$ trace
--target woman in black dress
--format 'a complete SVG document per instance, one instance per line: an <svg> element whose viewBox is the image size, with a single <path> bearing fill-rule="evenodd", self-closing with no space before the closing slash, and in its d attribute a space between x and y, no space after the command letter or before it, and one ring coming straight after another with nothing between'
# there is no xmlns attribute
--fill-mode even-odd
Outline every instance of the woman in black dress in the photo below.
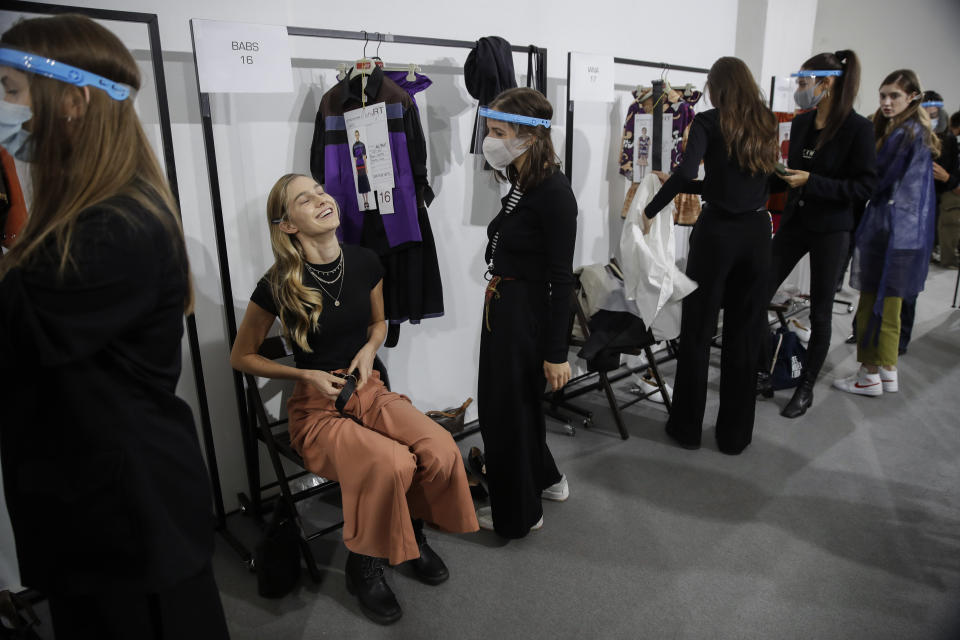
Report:
<svg viewBox="0 0 960 640"><path fill-rule="evenodd" d="M576 237L577 204L566 177L560 172L549 129L553 108L543 95L532 89L520 88L502 92L481 115L485 117L488 134L482 143L485 159L511 187L500 212L488 227L489 242L485 253L490 280L486 291L481 342L478 397L480 426L485 447L486 473L491 505L478 510L479 525L508 538L518 538L543 525L541 498L564 501L569 494L566 478L559 472L547 445L542 400L546 382L556 391L570 379L567 350L570 301L573 285L572 262Z"/></svg>
<svg viewBox="0 0 960 640"><path fill-rule="evenodd" d="M700 447L705 404L710 345L720 309L724 308L721 365L720 406L716 424L716 439L720 452L737 455L751 442L754 419L755 365L758 347L755 333L762 322L771 230L770 216L765 209L768 177L773 171L779 155L776 118L766 105L748 67L738 58L726 57L716 60L709 73L705 87L715 108L698 114L692 123L682 162L667 180L665 174L658 174L665 183L644 211L651 219L679 193L700 193L706 202L691 235L686 273L699 287L683 300L680 341L673 406L665 431L682 447L693 449ZM702 182L696 180L701 159L704 163L705 177Z"/></svg>
<svg viewBox="0 0 960 640"><path fill-rule="evenodd" d="M229 637L211 565L213 526L209 484L190 407L175 394L180 375L183 316L193 308L186 249L173 196L136 115L133 97L141 82L137 62L115 35L86 17L67 15L21 21L0 37L0 77L12 68L27 72L31 119L25 124L32 164L33 198L28 222L13 249L0 260L0 400L5 411L0 432L5 487L23 583L47 595L56 638L172 638L212 640Z"/></svg>

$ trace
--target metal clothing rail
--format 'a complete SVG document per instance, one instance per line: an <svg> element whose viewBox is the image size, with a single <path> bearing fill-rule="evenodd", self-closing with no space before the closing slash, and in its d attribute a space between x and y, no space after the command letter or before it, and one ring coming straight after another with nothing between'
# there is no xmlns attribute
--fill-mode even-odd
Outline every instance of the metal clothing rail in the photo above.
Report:
<svg viewBox="0 0 960 640"><path fill-rule="evenodd" d="M153 14L11 0L3 5L6 11L47 15L68 13L81 14L93 19L144 24L148 31L152 68L161 130L162 150L168 182L177 206L177 215L182 217L181 213L170 117L157 15ZM242 544L227 530L225 513L206 390L195 314L189 314L185 319L199 409L204 450L214 503L215 529L236 549L242 549Z"/></svg>
<svg viewBox="0 0 960 640"><path fill-rule="evenodd" d="M572 52L568 52L567 59L567 74L565 158L564 167L567 178L572 181L573 146L574 130L574 102L571 98L571 72ZM622 65L654 68L668 71L673 70L707 74L710 69L679 65L674 65L664 62L655 62L618 57L614 57L614 63ZM653 82L653 96L654 104L652 149L659 149L661 145L662 133L662 105L660 100L663 90L664 83L658 80ZM660 154L652 153L653 170L662 170Z"/></svg>
<svg viewBox="0 0 960 640"><path fill-rule="evenodd" d="M191 39L197 76L197 89L200 108L204 147L212 204L218 262L225 318L229 344L232 348L237 332L237 322L233 304L233 295L225 231L219 174L209 93L201 91L196 56L197 43L193 23L191 19ZM288 26L287 31L289 36L309 37L340 40L356 40L466 49L472 49L477 45L475 41L409 36L363 31L350 31ZM250 437L249 429L243 428L249 421L242 374L234 369L233 376L238 414L240 418L242 443L248 471L249 494L254 496L260 487L254 487L249 469L259 454L256 441ZM529 53L535 50L539 54L542 66L546 69L547 49L539 47L514 45L510 49L515 53ZM477 432L475 428L457 435L461 437ZM241 555L249 556L248 552L242 550Z"/></svg>

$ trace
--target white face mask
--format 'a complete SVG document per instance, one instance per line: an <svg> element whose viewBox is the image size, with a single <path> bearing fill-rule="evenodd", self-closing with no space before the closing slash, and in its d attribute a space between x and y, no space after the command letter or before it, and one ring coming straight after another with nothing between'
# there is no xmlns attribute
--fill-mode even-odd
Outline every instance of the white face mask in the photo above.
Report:
<svg viewBox="0 0 960 640"><path fill-rule="evenodd" d="M937 129L939 122L939 118L931 118L931 129L935 131Z"/></svg>
<svg viewBox="0 0 960 640"><path fill-rule="evenodd" d="M483 155L487 162L496 170L502 171L527 150L526 142L526 138L512 138L506 139L487 136L484 140L482 146Z"/></svg>
<svg viewBox="0 0 960 640"><path fill-rule="evenodd" d="M32 119L32 112L29 106L11 103L0 99L0 144L12 155L21 160L27 161L26 152L29 132L23 129L22 125Z"/></svg>

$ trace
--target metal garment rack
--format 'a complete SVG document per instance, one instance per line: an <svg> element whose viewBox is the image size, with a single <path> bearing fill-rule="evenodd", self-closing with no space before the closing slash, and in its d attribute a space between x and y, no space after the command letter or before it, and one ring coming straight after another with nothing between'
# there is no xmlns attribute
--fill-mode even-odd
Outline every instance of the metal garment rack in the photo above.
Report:
<svg viewBox="0 0 960 640"><path fill-rule="evenodd" d="M197 68L197 89L200 107L202 130L213 212L219 270L229 344L232 348L237 332L237 322L233 306L233 295L226 239L211 106L209 93L201 91L199 84L199 72ZM288 26L287 33L291 36L344 40L371 41L465 49L474 49L475 41L397 35L363 31L350 31ZM242 374L234 369L233 376L237 407L241 425L241 437L248 469L255 461L253 456L258 456L257 443L245 427L249 422ZM513 53L530 53L534 49L539 54L542 67L546 69L548 49L532 46L510 46ZM467 424L463 432L455 436L458 440L478 432L477 420ZM196 67L196 39L191 20L191 39ZM249 495L254 495L260 488L254 487L248 470ZM244 551L240 555L250 555Z"/></svg>
<svg viewBox="0 0 960 640"><path fill-rule="evenodd" d="M160 124L164 163L170 188L177 206L177 215L182 217L181 213L170 117L159 30L158 16L153 14L11 0L5 4L4 10L32 14L53 15L67 13L81 14L94 19L143 24L147 27ZM241 550L242 546L226 527L226 518L206 390L195 313L185 317L198 404L205 455L214 503L215 529L236 549Z"/></svg>
<svg viewBox="0 0 960 640"><path fill-rule="evenodd" d="M574 122L574 102L571 98L571 81L572 53L568 51L567 60L567 80L565 146L565 173L568 180L572 180ZM622 65L652 68L668 71L673 70L707 74L709 69L671 64L663 62L655 62L618 57L614 57L614 63ZM661 148L662 132L662 103L660 99L664 85L662 80L653 81L653 95L654 105L652 150ZM651 153L653 170L662 170L661 156L657 153Z"/></svg>

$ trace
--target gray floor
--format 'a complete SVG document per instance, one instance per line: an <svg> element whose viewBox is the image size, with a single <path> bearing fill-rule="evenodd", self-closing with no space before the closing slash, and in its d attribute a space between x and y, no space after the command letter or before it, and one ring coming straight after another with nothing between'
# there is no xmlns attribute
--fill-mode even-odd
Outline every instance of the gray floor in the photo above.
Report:
<svg viewBox="0 0 960 640"><path fill-rule="evenodd" d="M404 618L392 627L381 628L366 620L345 590L342 569L346 553L336 533L315 546L328 570L316 586L305 576L296 592L277 602L257 597L254 578L220 540L214 563L233 639L368 638L702 638L944 639L960 637L960 334L960 312L949 307L956 272L932 267L927 291L920 296L914 342L900 364L901 392L878 398L853 397L830 389L830 381L855 369L855 349L841 342L849 332L850 315L835 314L833 345L810 412L793 422L777 415L789 393L759 403L753 444L738 458L718 453L708 426L701 451L687 451L668 444L662 429L666 413L647 401L628 410L629 441L620 441L599 393L589 400L596 412L596 427L572 438L553 432L548 441L572 488L567 503L545 503L545 526L525 539L504 543L488 532L459 536L432 533L430 541L451 567L451 580L438 587L423 586L402 569L389 572L389 580L404 608ZM230 525L250 542L257 533L245 516L233 516ZM718 371L714 369L708 400L707 426L716 412Z"/></svg>

